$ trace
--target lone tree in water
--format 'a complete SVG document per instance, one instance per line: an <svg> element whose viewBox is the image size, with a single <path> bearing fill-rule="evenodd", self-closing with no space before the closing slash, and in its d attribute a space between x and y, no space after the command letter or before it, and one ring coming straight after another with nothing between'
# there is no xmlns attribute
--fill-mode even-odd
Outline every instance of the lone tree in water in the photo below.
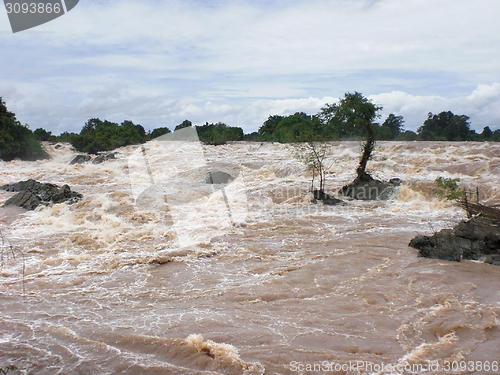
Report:
<svg viewBox="0 0 500 375"><path fill-rule="evenodd" d="M366 172L367 163L371 157L375 146L375 133L373 127L373 120L380 117L377 112L383 108L376 105L366 98L361 93L355 92L353 93L346 93L339 103L329 104L325 107L321 109L320 116L326 124L330 124L352 134L366 134L366 141L363 145L360 161L356 171L357 176L351 185L356 185L372 181L372 176Z"/></svg>
<svg viewBox="0 0 500 375"><path fill-rule="evenodd" d="M332 163L332 159L327 157L331 149L331 145L326 142L321 134L321 124L317 117L313 116L311 123L298 136L294 145L295 151L295 157L307 165L307 169L312 172L311 191L315 200L319 200L328 205L333 205L342 204L342 201L324 192L327 172ZM315 190L315 178L317 174L319 181L319 188Z"/></svg>
<svg viewBox="0 0 500 375"><path fill-rule="evenodd" d="M325 195L324 190L325 186L326 174L329 167L324 163L326 162L329 149L328 145L319 134L319 122L316 121L316 127L312 126L308 127L299 135L296 143L294 143L295 153L295 158L303 162L312 173L311 192L316 196L321 196ZM316 173L319 179L319 189L315 190L315 184L314 184Z"/></svg>

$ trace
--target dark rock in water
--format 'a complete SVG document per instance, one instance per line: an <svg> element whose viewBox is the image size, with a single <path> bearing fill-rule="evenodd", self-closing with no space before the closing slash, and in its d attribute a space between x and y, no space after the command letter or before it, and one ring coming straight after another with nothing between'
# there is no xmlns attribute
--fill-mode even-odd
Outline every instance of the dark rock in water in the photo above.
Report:
<svg viewBox="0 0 500 375"><path fill-rule="evenodd" d="M15 206L23 208L27 210L33 210L41 204L41 200L34 194L30 192L25 190L20 192L9 199L5 202L4 206Z"/></svg>
<svg viewBox="0 0 500 375"><path fill-rule="evenodd" d="M206 176L206 178L205 182L208 184L227 184L233 180L234 179L232 175L226 172L220 171L209 171Z"/></svg>
<svg viewBox="0 0 500 375"><path fill-rule="evenodd" d="M62 203L72 204L77 202L81 200L83 198L82 194L75 192L71 191L70 187L66 184L59 188L58 192L52 195L50 200L55 204Z"/></svg>
<svg viewBox="0 0 500 375"><path fill-rule="evenodd" d="M62 147L62 145L58 144L57 143L54 147L55 150L56 148L56 150Z"/></svg>
<svg viewBox="0 0 500 375"><path fill-rule="evenodd" d="M338 193L344 196L359 200L390 200L397 190L397 187L401 185L401 180L398 178L393 178L387 182L373 179L373 180L366 182L357 182L344 186Z"/></svg>
<svg viewBox="0 0 500 375"><path fill-rule="evenodd" d="M91 159L91 156L89 155L78 155L69 163L70 165L77 164L81 164L87 162Z"/></svg>
<svg viewBox="0 0 500 375"><path fill-rule="evenodd" d="M1 187L4 190L11 192L17 192L28 191L38 196L41 201L50 201L52 196L60 191L58 185L47 183L41 183L31 179L26 181L21 181L17 183L9 185L5 185Z"/></svg>
<svg viewBox="0 0 500 375"><path fill-rule="evenodd" d="M95 164L100 164L106 160L105 155L100 155L98 156L92 160L92 163Z"/></svg>
<svg viewBox="0 0 500 375"><path fill-rule="evenodd" d="M30 180L17 182L18 183L4 185L0 187L0 189L10 192L19 192L23 190L33 189L38 184L40 184L36 181L31 179Z"/></svg>
<svg viewBox="0 0 500 375"><path fill-rule="evenodd" d="M22 181L14 184L6 185L0 187L2 189L11 192L20 192L5 202L4 206L13 205L21 207L30 210L34 210L38 205L42 204L47 205L51 203L66 203L71 204L77 202L83 198L82 194L71 191L70 187L67 185L60 187L58 185L47 183L41 183L31 179L26 181Z"/></svg>
<svg viewBox="0 0 500 375"><path fill-rule="evenodd" d="M93 159L92 162L94 164L99 164L103 163L103 162L111 159L115 159L115 153L110 153L106 154L100 155Z"/></svg>
<svg viewBox="0 0 500 375"><path fill-rule="evenodd" d="M477 260L496 265L500 265L500 222L494 219L479 215L460 223L452 229L444 229L436 233L432 236L417 236L410 241L409 246L419 250L419 256L424 257L454 261L469 260Z"/></svg>
<svg viewBox="0 0 500 375"><path fill-rule="evenodd" d="M318 201L322 201L323 203L324 204L329 205L333 205L346 204L341 200L336 198L326 193L322 190L314 190L313 192L313 196L315 201L314 204Z"/></svg>

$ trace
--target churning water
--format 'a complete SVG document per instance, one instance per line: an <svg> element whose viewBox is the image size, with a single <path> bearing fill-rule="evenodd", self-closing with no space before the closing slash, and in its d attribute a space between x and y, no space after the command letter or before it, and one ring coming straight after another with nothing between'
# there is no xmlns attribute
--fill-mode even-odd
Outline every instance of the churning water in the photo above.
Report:
<svg viewBox="0 0 500 375"><path fill-rule="evenodd" d="M451 227L466 216L460 209L433 196L434 180L439 176L460 178L460 185L473 189L478 185L483 203L500 203L500 143L380 142L368 169L379 179L401 178L403 185L390 201L350 201L344 206L326 206L310 203L310 174L287 146L279 144L239 143L214 147L191 144L185 147L159 148L162 144L151 142L142 147L130 146L118 150L117 159L100 164L67 165L75 154L68 145L46 145L52 160L32 162L0 162L0 185L29 179L67 185L85 196L81 202L71 205L59 204L29 212L16 208L0 208L0 229L3 236L3 262L0 278L0 366L17 365L21 374L351 374L444 373L448 363L450 374L494 373L494 361L500 362L500 267L469 261L458 263L418 258L417 251L406 246L412 237ZM353 179L358 159L359 142L333 143L326 188L333 193ZM0 190L0 205L13 194Z"/></svg>

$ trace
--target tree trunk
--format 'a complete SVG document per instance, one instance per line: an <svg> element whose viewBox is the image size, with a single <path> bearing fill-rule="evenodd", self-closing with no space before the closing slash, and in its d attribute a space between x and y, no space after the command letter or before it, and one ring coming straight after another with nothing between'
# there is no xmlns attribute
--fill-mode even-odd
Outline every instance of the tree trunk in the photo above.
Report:
<svg viewBox="0 0 500 375"><path fill-rule="evenodd" d="M365 182L369 182L374 179L366 172L367 161L368 162L374 149L375 145L375 135L371 126L371 124L367 124L367 139L363 147L363 152L360 161L359 165L356 171L357 172L357 176L354 183Z"/></svg>

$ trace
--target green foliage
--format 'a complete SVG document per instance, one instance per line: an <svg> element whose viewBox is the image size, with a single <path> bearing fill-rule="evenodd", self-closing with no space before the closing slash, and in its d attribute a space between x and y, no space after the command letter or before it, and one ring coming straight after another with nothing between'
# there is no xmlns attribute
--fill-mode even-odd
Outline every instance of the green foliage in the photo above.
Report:
<svg viewBox="0 0 500 375"><path fill-rule="evenodd" d="M189 127L191 127L193 125L192 122L186 119L180 124L175 127L174 131Z"/></svg>
<svg viewBox="0 0 500 375"><path fill-rule="evenodd" d="M121 125L105 120L103 121L97 118L89 119L79 134L71 139L71 143L75 149L81 152L92 153L94 154L100 151L108 151L120 147L129 145L143 143L146 139L146 133L144 129L141 125L136 125L130 120L123 121Z"/></svg>
<svg viewBox="0 0 500 375"><path fill-rule="evenodd" d="M196 126L197 131L198 135L200 141L206 144L217 145L225 144L230 141L239 141L243 140L244 134L242 129L238 127L230 127L225 124L220 122L215 124L209 124L207 121L206 124L201 126Z"/></svg>
<svg viewBox="0 0 500 375"><path fill-rule="evenodd" d="M378 113L382 108L373 103L359 92L346 93L339 103L329 104L322 108L318 116L325 126L325 134L327 138L339 139L340 138L364 138L370 135L373 130L373 121L379 117Z"/></svg>
<svg viewBox="0 0 500 375"><path fill-rule="evenodd" d="M71 143L75 149L81 152L92 153L96 153L100 151L106 151L132 144L138 144L161 136L171 132L167 127L156 128L148 134L141 125L136 125L131 121L123 121L120 125L105 120L103 121L97 118L93 118L88 120L79 134L71 138ZM244 133L242 129L237 127L230 127L223 123L211 124L206 123L205 125L196 127L200 141L209 144L216 145L223 144L229 141L236 141L243 140ZM186 120L175 127L175 131L192 126L191 121Z"/></svg>
<svg viewBox="0 0 500 375"><path fill-rule="evenodd" d="M285 143L296 142L310 141L322 139L322 125L317 116L310 116L303 112L298 112L293 115L287 116L270 116L259 130L258 133L261 137L262 140Z"/></svg>
<svg viewBox="0 0 500 375"><path fill-rule="evenodd" d="M33 133L28 127L27 125L22 125L16 118L15 114L7 110L7 107L0 96L0 158L6 160L11 160L15 158L20 158L24 160L34 160L48 157L42 149L39 142L36 139Z"/></svg>
<svg viewBox="0 0 500 375"><path fill-rule="evenodd" d="M491 140L496 142L500 142L500 129L497 129L494 131L493 132Z"/></svg>
<svg viewBox="0 0 500 375"><path fill-rule="evenodd" d="M139 124L138 125L134 125L132 121L128 120L126 120L122 122L121 126L122 128L130 130L129 132L136 133L138 134L138 138L135 134L130 136L134 136L137 138L135 143L139 143L145 139L146 137L146 132L143 126Z"/></svg>
<svg viewBox="0 0 500 375"><path fill-rule="evenodd" d="M169 129L166 127L162 127L158 128L155 128L149 135L149 139L154 139L159 137L165 134L170 133L171 133L170 129Z"/></svg>
<svg viewBox="0 0 500 375"><path fill-rule="evenodd" d="M367 163L370 159L375 146L376 136L376 129L373 121L379 117L378 112L383 108L376 105L370 100L360 93L356 92L354 93L346 93L342 99L337 103L329 105L321 109L321 117L329 124L333 124L334 133L345 135L358 135L366 134L366 140L363 145L359 164L357 170L357 176L355 182L367 182L373 179L366 171Z"/></svg>
<svg viewBox="0 0 500 375"><path fill-rule="evenodd" d="M37 128L33 133L35 137L38 141L49 141L51 138L52 134L50 131L48 132L45 130L41 128Z"/></svg>
<svg viewBox="0 0 500 375"><path fill-rule="evenodd" d="M427 120L417 129L418 139L426 141L436 140L439 141L464 141L472 139L469 121L469 117L465 115L455 115L450 111L446 112L442 112L436 116L429 112Z"/></svg>
<svg viewBox="0 0 500 375"><path fill-rule="evenodd" d="M403 121L401 116L391 115L387 124L382 128L372 121L379 117L378 113L382 108L374 104L360 93L347 93L340 99L338 103L328 104L316 115L310 116L303 112L298 112L293 115L287 116L274 115L269 117L258 130L260 140L286 143L297 142L324 141L342 139L360 139L365 138L370 134L382 133L386 132L391 139L401 130Z"/></svg>
<svg viewBox="0 0 500 375"><path fill-rule="evenodd" d="M283 116L276 115L272 116L269 116L267 120L263 123L263 126L259 128L258 133L261 137L262 135L262 140L269 141L273 140L273 134L281 120L282 120L286 117Z"/></svg>
<svg viewBox="0 0 500 375"><path fill-rule="evenodd" d="M456 200L462 197L464 193L460 188L458 182L461 180L457 178L454 179L450 178L445 178L441 177L436 178L435 183L439 190L435 191L436 195L443 197L444 196L448 200Z"/></svg>
<svg viewBox="0 0 500 375"><path fill-rule="evenodd" d="M244 141L253 142L259 142L264 141L263 137L257 132L251 132L253 133L245 134L243 139Z"/></svg>
<svg viewBox="0 0 500 375"><path fill-rule="evenodd" d="M500 129L493 131L488 127L483 128L483 134L478 134L470 128L469 117L465 115L455 115L451 112L442 112L436 116L429 112L427 119L422 126L418 128L417 133L409 130L404 130L404 117L390 113L381 126L373 121L379 117L378 112L383 108L375 104L358 92L345 94L338 103L326 104L316 116L310 116L302 112L298 112L290 116L271 115L258 130L258 134L250 136L245 136L245 139L262 141L285 142L283 143L311 140L311 135L325 141L331 140L350 139L357 140L370 138L383 140L412 141L418 140L431 141L439 140L444 141L500 141Z"/></svg>
<svg viewBox="0 0 500 375"><path fill-rule="evenodd" d="M485 140L490 140L492 138L493 134L493 133L489 127L487 126L485 127L484 127L482 132L481 135L482 139Z"/></svg>
<svg viewBox="0 0 500 375"><path fill-rule="evenodd" d="M291 116L288 116L281 119L273 133L273 141L277 142L286 143L301 141L312 141L320 138L321 128L321 124L319 120L316 116L310 116L303 112L298 112Z"/></svg>
<svg viewBox="0 0 500 375"><path fill-rule="evenodd" d="M397 116L391 113L380 127L378 135L378 139L383 140L395 140L403 131L403 127L404 121L402 116Z"/></svg>
<svg viewBox="0 0 500 375"><path fill-rule="evenodd" d="M418 136L417 135L415 132L408 130L404 131L406 132L401 133L397 136L395 140L398 141L416 141Z"/></svg>
<svg viewBox="0 0 500 375"><path fill-rule="evenodd" d="M72 132L71 133L66 131L66 132L61 133L59 136L52 136L51 140L55 142L66 142L71 143L73 139L73 138L77 136L77 134Z"/></svg>
<svg viewBox="0 0 500 375"><path fill-rule="evenodd" d="M319 184L318 191L324 191L327 171L329 166L326 165L327 157L329 149L329 145L325 142L307 141L307 142L294 143L294 157L304 163L309 171L312 171L311 191L314 191L314 184L316 176L317 175L319 179Z"/></svg>

